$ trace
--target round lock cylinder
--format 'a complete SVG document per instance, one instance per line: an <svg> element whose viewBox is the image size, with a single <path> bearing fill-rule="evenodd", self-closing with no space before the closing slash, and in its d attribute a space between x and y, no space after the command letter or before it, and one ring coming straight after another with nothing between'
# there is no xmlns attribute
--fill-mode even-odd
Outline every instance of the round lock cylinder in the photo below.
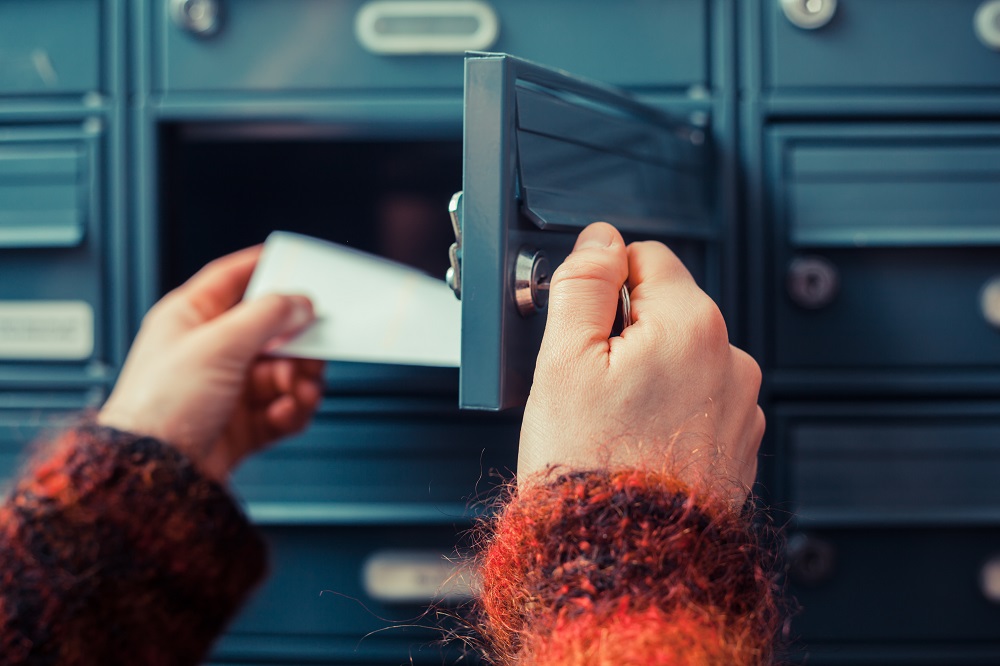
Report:
<svg viewBox="0 0 1000 666"><path fill-rule="evenodd" d="M986 321L992 326L1000 331L1000 276L995 276L985 283L980 293L980 305L981 311Z"/></svg>
<svg viewBox="0 0 1000 666"><path fill-rule="evenodd" d="M837 0L778 0L787 19L794 25L803 29L812 30L820 28L828 24L833 18L836 12L837 6Z"/></svg>
<svg viewBox="0 0 1000 666"><path fill-rule="evenodd" d="M833 301L839 290L839 273L835 265L825 258L818 256L796 257L789 266L787 278L787 287L790 298L798 306L807 309L819 309L827 306Z"/></svg>
<svg viewBox="0 0 1000 666"><path fill-rule="evenodd" d="M177 26L189 33L198 37L210 37L219 31L222 21L222 8L220 0L170 0L170 14L173 21Z"/></svg>
<svg viewBox="0 0 1000 666"><path fill-rule="evenodd" d="M988 48L1000 51L1000 0L988 0L979 6L974 16L974 28L978 39Z"/></svg>
<svg viewBox="0 0 1000 666"><path fill-rule="evenodd" d="M984 564L980 571L980 589L985 598L989 601L995 604L1000 604L1000 555L993 557Z"/></svg>
<svg viewBox="0 0 1000 666"><path fill-rule="evenodd" d="M786 557L789 569L789 574L795 582L801 585L811 586L820 584L830 579L836 571L836 551L831 543L823 539L810 535L799 533L792 536L786 544Z"/></svg>
<svg viewBox="0 0 1000 666"><path fill-rule="evenodd" d="M515 267L514 284L514 294L517 307L522 317L528 317L546 308L548 300L548 289L551 276L550 264L544 252L529 248L522 248L518 255Z"/></svg>

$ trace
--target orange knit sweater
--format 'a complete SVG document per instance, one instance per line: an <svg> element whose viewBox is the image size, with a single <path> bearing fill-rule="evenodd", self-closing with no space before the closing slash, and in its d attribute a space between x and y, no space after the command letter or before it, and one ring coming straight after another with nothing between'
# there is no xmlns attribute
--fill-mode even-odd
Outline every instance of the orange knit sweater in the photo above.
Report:
<svg viewBox="0 0 1000 666"><path fill-rule="evenodd" d="M153 440L87 424L67 433L21 478L0 510L0 664L181 666L199 663L266 568L263 542L223 488L203 477L176 449ZM615 473L573 473L529 487L510 499L491 524L480 558L483 585L478 618L487 659L506 666L746 665L769 664L778 617L770 568L745 519L659 475L627 471Z"/></svg>
<svg viewBox="0 0 1000 666"><path fill-rule="evenodd" d="M773 561L745 518L708 496L701 496L663 474L632 470L612 472L574 472L525 487L504 508L489 529L481 559L482 591L479 603L489 659L504 666L754 666L773 663L775 638L782 619L778 608Z"/></svg>

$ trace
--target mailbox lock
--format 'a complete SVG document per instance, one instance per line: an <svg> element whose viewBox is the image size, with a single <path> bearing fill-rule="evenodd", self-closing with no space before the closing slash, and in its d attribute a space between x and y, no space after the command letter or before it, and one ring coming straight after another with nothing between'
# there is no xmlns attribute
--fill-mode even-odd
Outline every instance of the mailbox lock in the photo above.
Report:
<svg viewBox="0 0 1000 666"><path fill-rule="evenodd" d="M982 565L980 572L980 589L985 598L989 601L995 604L1000 604L1000 556L994 556Z"/></svg>
<svg viewBox="0 0 1000 666"><path fill-rule="evenodd" d="M182 29L198 37L210 37L219 31L222 21L222 9L221 0L170 0L170 14L174 23Z"/></svg>
<svg viewBox="0 0 1000 666"><path fill-rule="evenodd" d="M796 257L789 266L787 280L787 287L791 300L798 306L808 309L820 309L830 304L836 296L839 290L839 274L835 265L825 258L818 256Z"/></svg>
<svg viewBox="0 0 1000 666"><path fill-rule="evenodd" d="M820 28L828 24L835 15L837 7L837 0L779 0L782 9L787 19L796 26L803 29L812 30Z"/></svg>
<svg viewBox="0 0 1000 666"><path fill-rule="evenodd" d="M836 567L836 553L832 544L826 540L802 533L798 533L789 538L786 547L786 553L789 575L796 582L803 585L817 585L829 579L834 574Z"/></svg>
<svg viewBox="0 0 1000 666"><path fill-rule="evenodd" d="M974 29L979 40L987 47L994 50L1000 50L1000 0L988 0L979 6L974 16Z"/></svg>
<svg viewBox="0 0 1000 666"><path fill-rule="evenodd" d="M525 247L521 249L516 260L514 280L514 294L517 307L522 317L527 317L539 311L544 310L547 305L549 284L551 277L550 264L544 252Z"/></svg>
<svg viewBox="0 0 1000 666"><path fill-rule="evenodd" d="M445 279L447 284L452 290L457 298L461 301L461 275L462 253L462 191L458 191L452 197L449 203L448 210L456 241L449 247L449 256L450 266L447 271Z"/></svg>
<svg viewBox="0 0 1000 666"><path fill-rule="evenodd" d="M987 322L995 328L1000 329L1000 274L987 281L980 292L980 305L982 313Z"/></svg>

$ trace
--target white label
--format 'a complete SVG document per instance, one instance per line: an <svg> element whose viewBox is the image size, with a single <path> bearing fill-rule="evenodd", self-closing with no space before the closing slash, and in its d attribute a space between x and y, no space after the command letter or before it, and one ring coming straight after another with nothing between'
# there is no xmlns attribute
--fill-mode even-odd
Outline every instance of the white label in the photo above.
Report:
<svg viewBox="0 0 1000 666"><path fill-rule="evenodd" d="M355 33L361 45L373 53L400 55L433 54L461 54L467 51L485 51L496 42L499 32L499 19L490 5L480 0L376 0L361 7L355 19Z"/></svg>
<svg viewBox="0 0 1000 666"><path fill-rule="evenodd" d="M88 303L81 301L0 301L0 359L31 360L86 360L92 356L94 349L94 310Z"/></svg>
<svg viewBox="0 0 1000 666"><path fill-rule="evenodd" d="M450 559L439 553L426 551L401 551L388 550L374 552L366 560L363 570L363 583L365 591L371 598L384 603L416 603L425 604L437 601L455 603L463 601L472 596L475 584L473 571L467 561Z"/></svg>

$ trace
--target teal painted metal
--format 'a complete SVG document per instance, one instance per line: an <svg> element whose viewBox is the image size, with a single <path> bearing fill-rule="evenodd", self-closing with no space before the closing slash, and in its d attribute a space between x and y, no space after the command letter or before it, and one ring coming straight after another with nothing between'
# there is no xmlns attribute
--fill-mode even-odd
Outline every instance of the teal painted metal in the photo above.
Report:
<svg viewBox="0 0 1000 666"><path fill-rule="evenodd" d="M42 2L9 1L0 5L0 98L7 100L0 107L1 190L0 298L18 302L68 299L85 302L94 309L94 354L81 362L0 362L0 389L49 387L106 389L122 361L127 343L125 222L124 109L124 0L46 0Z"/></svg>
<svg viewBox="0 0 1000 666"><path fill-rule="evenodd" d="M762 400L771 425L760 470L766 499L803 516L793 530L831 543L841 564L825 584L792 583L804 610L792 623L811 664L996 664L1000 659L997 610L974 589L980 565L999 549L990 502L975 500L943 517L918 516L903 525L892 512L871 513L856 497L905 497L907 479L889 478L878 489L863 481L874 466L921 466L900 423L912 424L941 464L921 504L972 488L969 475L999 471L986 448L966 457L951 445L994 433L1000 393L1000 336L980 312L979 288L1000 271L995 200L1000 108L1000 55L977 40L972 20L980 0L840 0L832 23L808 32L787 22L777 0L633 0L617 3L519 0L495 4L502 30L494 48L627 88L661 110L710 121L709 234L672 243L724 307L734 342L748 346L766 370ZM8 240L0 252L0 299L71 297L93 304L98 320L95 358L80 362L0 362L0 474L12 468L27 437L49 416L99 401L124 358L127 342L177 263L165 250L173 221L169 210L191 190L171 162L182 132L253 126L297 131L320 142L458 142L463 114L461 57L373 55L355 42L352 20L361 0L223 0L226 21L217 36L198 40L170 22L166 0L7 0L0 4L0 152L15 145L33 157L2 162L0 184L37 177L66 201L48 220L61 236L8 215ZM219 645L216 657L224 663L401 663L425 637L375 636L356 651L361 632L384 627L352 604L326 605L316 588L358 593L358 567L366 552L397 539L447 549L468 523L460 509L465 487L492 467L513 468L517 417L458 414L456 372L336 364L316 428L240 470L236 483L278 546L277 578ZM791 260L806 254L826 258L840 271L840 293L827 308L807 312L788 297L786 273ZM534 348L499 332L504 319L484 315L469 337L469 348L507 348L483 362L534 359ZM490 193L477 215L516 214L501 176L517 168L488 154L473 163ZM465 296L479 307L487 281L509 289L502 267L503 240L495 229L482 236L497 266L465 266ZM525 241L550 244L555 257L568 248L529 221L518 220ZM854 459L855 434L868 438L889 462ZM0 211L40 203L26 190L4 190ZM481 379L479 406L503 404L505 392ZM441 663L441 657L416 652L415 663ZM917 588L926 603L899 606ZM836 465L827 464L818 442L833 449ZM804 524L822 506L826 524ZM234 171L220 180L234 186L246 175ZM516 383L522 395L531 375L523 369ZM508 138L476 131L472 141ZM541 331L536 316L528 340Z"/></svg>
<svg viewBox="0 0 1000 666"><path fill-rule="evenodd" d="M762 470L766 497L795 516L789 538L791 588L804 610L792 621L791 634L804 643L797 653L813 664L991 663L997 659L997 612L973 583L996 550L994 501L983 491L1000 468L986 442L995 433L1000 385L1000 333L987 322L979 300L982 288L1000 269L998 246L996 120L1000 113L1000 55L977 41L972 19L981 1L840 0L833 22L812 32L788 23L777 1L755 0L739 4L740 36L745 49L740 67L742 158L746 180L747 342L767 378L761 398L770 423L764 451L773 461ZM788 292L791 262L801 258L825 260L839 275L839 287L830 303L814 309L798 306ZM913 589L921 589L921 603L900 606Z"/></svg>
<svg viewBox="0 0 1000 666"><path fill-rule="evenodd" d="M720 232L713 219L709 199L709 147L705 129L673 118L640 103L621 91L502 54L470 54L466 66L462 226L462 364L459 401L463 408L497 410L525 404L544 325L544 310L524 316L515 302L513 268L522 249L545 252L552 271L565 259L580 229L599 218L617 225L623 233L683 242L719 240ZM614 175L616 187L609 187L604 181Z"/></svg>
<svg viewBox="0 0 1000 666"><path fill-rule="evenodd" d="M877 97L907 89L951 89L976 88L986 91L1000 85L1000 51L991 50L977 39L973 28L975 12L983 0L840 0L834 19L824 28L810 31L796 27L786 20L777 1L763 3L764 87L777 93L804 92L839 96L848 91L864 91Z"/></svg>
<svg viewBox="0 0 1000 666"><path fill-rule="evenodd" d="M446 55L387 56L366 51L355 35L355 15L367 3L357 0L330 2L323 0L231 0L225 3L225 21L216 35L199 38L180 29L170 19L164 3L153 3L150 15L155 46L152 63L152 89L167 93L253 92L282 95L295 92L311 95L332 90L462 90L462 54ZM622 85L655 88L708 86L707 11L703 0L630 0L611 5L590 1L584 12L573 0L552 0L543 4L526 0L493 3L500 25L499 38L492 47Z"/></svg>
<svg viewBox="0 0 1000 666"><path fill-rule="evenodd" d="M0 52L0 97L31 95L76 95L107 90L108 81L103 77L102 63L107 56L109 43L101 38L105 5L99 0L47 0L40 2L29 0L5 0L0 6L0 42L3 46Z"/></svg>

